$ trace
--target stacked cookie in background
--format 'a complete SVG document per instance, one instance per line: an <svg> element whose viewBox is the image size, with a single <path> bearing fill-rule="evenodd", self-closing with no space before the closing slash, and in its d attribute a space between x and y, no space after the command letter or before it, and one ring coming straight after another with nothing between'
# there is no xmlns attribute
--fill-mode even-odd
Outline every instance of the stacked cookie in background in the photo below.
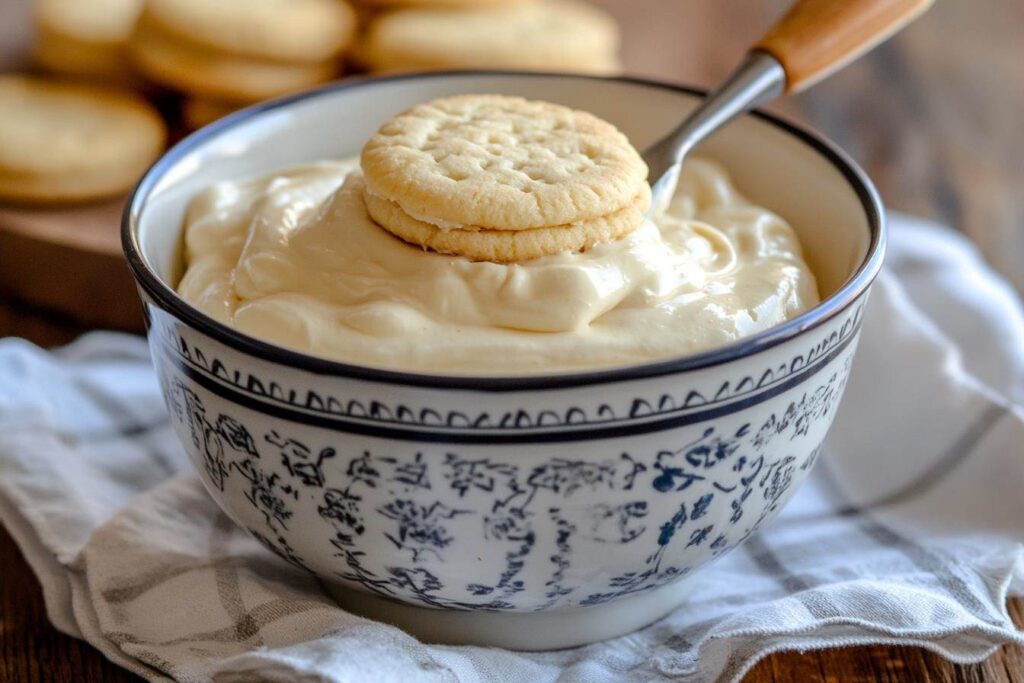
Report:
<svg viewBox="0 0 1024 683"><path fill-rule="evenodd" d="M162 118L143 100L130 94L88 85L62 83L15 75L0 75L0 199L19 202L46 203L93 200L118 195L127 190L161 152L165 144L166 132Z"/></svg>
<svg viewBox="0 0 1024 683"><path fill-rule="evenodd" d="M168 131L158 111L139 92L149 89L127 58L127 49L145 0L35 0L32 8L36 34L31 57L43 76L0 75L0 201L28 204L56 204L101 200L125 193L164 149Z"/></svg>
<svg viewBox="0 0 1024 683"><path fill-rule="evenodd" d="M486 68L612 73L619 69L617 25L602 11L579 0L33 0L36 37L32 57L45 77L6 82L0 93L0 107L7 111L24 108L18 126L30 126L40 145L37 157L67 162L65 170L82 179L71 188L63 180L47 184L45 170L30 190L0 190L0 199L37 202L87 201L125 192L161 150L153 149L152 140L167 138L155 109L147 101L156 101L171 130L194 130L246 105L329 82L350 73L385 73L437 69ZM114 173L116 155L98 154L93 165L79 151L93 148L81 140L122 120L126 106L147 122L125 124L121 136L139 135L140 145L110 145L111 150L126 149L136 154ZM13 166L19 148L0 149L0 184L19 185L35 171ZM4 135L0 144L11 147L14 135Z"/></svg>
<svg viewBox="0 0 1024 683"><path fill-rule="evenodd" d="M135 79L134 71L126 58L126 46L133 33L136 22L143 6L143 0L36 0L33 7L36 33L33 55L34 60L42 69L57 75L88 78L95 81L124 84L132 83Z"/></svg>
<svg viewBox="0 0 1024 683"><path fill-rule="evenodd" d="M441 253L483 261L510 263L565 252L580 252L627 235L641 225L651 199L645 162L623 134L609 123L589 113L550 103L498 95L464 95L435 100L412 108L384 124L363 148L360 161L364 177L364 198L368 214L377 224L402 240Z"/></svg>
<svg viewBox="0 0 1024 683"><path fill-rule="evenodd" d="M373 5L408 5L374 16L369 22L357 56L373 74L432 69L455 69L478 68L565 71L610 74L620 70L618 28L613 19L593 6L573 0L365 0Z"/></svg>
<svg viewBox="0 0 1024 683"><path fill-rule="evenodd" d="M323 83L351 73L383 74L423 70L484 68L562 71L608 74L619 72L619 30L613 18L582 0L348 0L243 0L148 0L128 47L137 69L150 80L184 94L182 120L187 129L196 129L240 107Z"/></svg>
<svg viewBox="0 0 1024 683"><path fill-rule="evenodd" d="M355 34L356 16L354 10L342 0L148 0L129 44L131 57L141 73L155 82L186 95L187 124L200 125L224 112L265 99L305 89L337 78L341 74L342 55L352 43Z"/></svg>

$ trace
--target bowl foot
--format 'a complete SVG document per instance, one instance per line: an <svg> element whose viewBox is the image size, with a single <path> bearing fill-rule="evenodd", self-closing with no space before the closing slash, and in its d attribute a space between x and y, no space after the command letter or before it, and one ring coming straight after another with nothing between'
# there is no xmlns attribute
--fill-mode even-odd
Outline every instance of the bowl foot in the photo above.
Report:
<svg viewBox="0 0 1024 683"><path fill-rule="evenodd" d="M424 642L440 644L491 646L517 650L550 650L574 647L623 635L654 622L673 611L690 596L692 580L684 579L654 590L618 599L602 605L541 612L498 612L446 610L409 605L337 584L324 582L324 586L341 607L355 614L394 625Z"/></svg>

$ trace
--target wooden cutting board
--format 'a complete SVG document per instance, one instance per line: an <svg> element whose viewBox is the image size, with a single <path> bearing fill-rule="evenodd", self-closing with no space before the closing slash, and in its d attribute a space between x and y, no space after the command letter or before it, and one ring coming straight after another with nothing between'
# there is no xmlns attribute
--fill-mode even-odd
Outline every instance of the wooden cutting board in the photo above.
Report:
<svg viewBox="0 0 1024 683"><path fill-rule="evenodd" d="M142 332L143 326L140 300L120 247L120 218L124 197L95 204L48 208L0 206L0 292L24 302L60 313L87 327L98 327Z"/></svg>
<svg viewBox="0 0 1024 683"><path fill-rule="evenodd" d="M55 312L86 328L99 327L141 332L143 327L140 301L120 248L119 223L124 198L99 203L49 208L32 208L0 204L0 294ZM31 35L29 3L0 0L0 71L20 70L26 67Z"/></svg>

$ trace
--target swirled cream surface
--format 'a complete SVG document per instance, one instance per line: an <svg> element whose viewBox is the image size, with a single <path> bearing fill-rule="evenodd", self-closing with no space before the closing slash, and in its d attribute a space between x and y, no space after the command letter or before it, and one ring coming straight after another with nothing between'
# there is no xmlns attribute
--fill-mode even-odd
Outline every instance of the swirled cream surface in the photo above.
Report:
<svg viewBox="0 0 1024 683"><path fill-rule="evenodd" d="M185 253L187 270L177 289L186 300L214 318L252 336L290 348L341 361L400 370L480 374L530 374L625 365L710 349L766 329L801 313L819 302L814 276L804 262L795 232L781 218L746 201L733 187L722 167L698 159L687 161L676 196L664 215L644 223L627 237L578 254L568 253L507 265L439 255L402 242L374 224L365 211L361 194L363 181L356 161L325 161L286 169L262 178L216 184L193 200L186 214Z"/></svg>

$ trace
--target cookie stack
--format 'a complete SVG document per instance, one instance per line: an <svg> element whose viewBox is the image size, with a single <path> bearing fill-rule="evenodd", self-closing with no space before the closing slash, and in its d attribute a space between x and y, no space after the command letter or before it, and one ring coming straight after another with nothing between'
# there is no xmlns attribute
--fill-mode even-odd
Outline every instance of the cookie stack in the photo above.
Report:
<svg viewBox="0 0 1024 683"><path fill-rule="evenodd" d="M373 5L406 5L398 9L375 16L369 23L359 51L359 58L373 74L432 69L482 68L569 71L607 74L619 71L621 67L618 57L619 35L615 21L601 10L576 0L363 0Z"/></svg>
<svg viewBox="0 0 1024 683"><path fill-rule="evenodd" d="M133 95L95 86L61 83L14 75L0 75L0 201L44 203L92 200L120 194L128 190L162 151L166 135L163 121L145 101Z"/></svg>
<svg viewBox="0 0 1024 683"><path fill-rule="evenodd" d="M36 41L34 47L34 60L49 72L63 76L81 77L104 82L127 83L133 81L133 73L125 58L125 49L142 7L142 0L37 0L34 6L34 15L36 27Z"/></svg>
<svg viewBox="0 0 1024 683"><path fill-rule="evenodd" d="M590 114L549 103L496 95L465 95L436 100L411 109L384 124L362 149L361 162L365 182L364 197L369 216L387 231L405 241L441 253L503 263L528 260L555 253L581 251L628 234L640 225L651 201L645 163L626 137L611 124Z"/></svg>
<svg viewBox="0 0 1024 683"><path fill-rule="evenodd" d="M580 0L347 0L277 0L33 0L37 39L33 49L36 65L61 79L50 84L27 78L7 79L0 94L0 108L7 112L26 105L18 126L35 126L25 139L37 139L36 160L25 167L16 127L6 127L0 143L15 146L0 150L0 198L39 201L87 200L125 191L155 155L153 141L166 139L165 127L142 97L109 86L128 87L159 99L165 112L179 110L185 129L196 129L250 103L300 90L334 79L346 65L375 73L444 68L496 68L607 73L619 70L617 25L608 15ZM124 123L123 136L139 135L139 141L111 142L90 161L78 151L91 150L89 125L106 132L113 121ZM78 180L61 177L60 168L77 169ZM119 152L125 156L119 172L112 169ZM87 81L89 86L68 86L68 80ZM167 90L183 95L179 98L166 98ZM53 167L42 168L45 159L53 159Z"/></svg>
<svg viewBox="0 0 1024 683"><path fill-rule="evenodd" d="M198 100L185 108L201 118L264 99L304 89L330 80L338 74L341 54L352 42L356 25L355 11L341 0L148 0L130 43L130 49L135 65L148 78Z"/></svg>
<svg viewBox="0 0 1024 683"><path fill-rule="evenodd" d="M179 111L186 129L196 129L248 104L312 87L334 79L345 69L377 74L434 69L498 69L563 71L608 74L620 71L618 26L611 17L583 0L33 0L37 39L34 47L35 63L53 74L109 84L128 85L155 95L166 89L182 94Z"/></svg>

